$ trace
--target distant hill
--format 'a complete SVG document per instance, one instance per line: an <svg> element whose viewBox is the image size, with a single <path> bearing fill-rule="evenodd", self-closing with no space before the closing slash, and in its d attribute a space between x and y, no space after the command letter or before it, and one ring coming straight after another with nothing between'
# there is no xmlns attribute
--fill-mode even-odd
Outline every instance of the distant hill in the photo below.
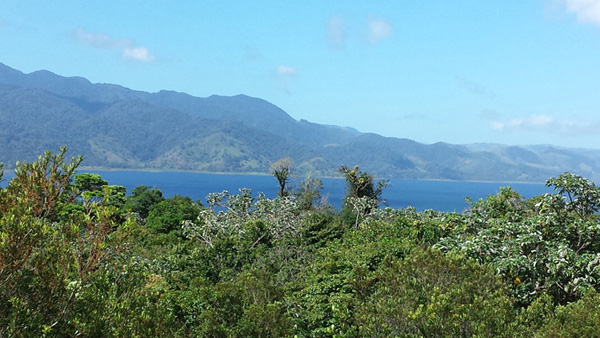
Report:
<svg viewBox="0 0 600 338"><path fill-rule="evenodd" d="M600 151L560 148L547 145L525 146L509 146L493 144L455 145L443 143L427 145L407 139L383 137L379 135L360 132L352 128L318 124L294 119L278 107L264 100L243 95L199 97L171 91L148 93L110 84L94 84L81 77L63 77L44 70L26 74L0 63L0 160L8 168L14 167L16 161L33 159L45 150L55 150L65 144L71 153L84 155L84 166L120 169L145 169L243 173L267 172L270 163L287 156L294 160L296 171L301 173L311 171L314 175L333 176L340 165L359 165L362 169L381 177L409 179L437 179L518 182L540 182L567 170L597 181L600 179Z"/></svg>

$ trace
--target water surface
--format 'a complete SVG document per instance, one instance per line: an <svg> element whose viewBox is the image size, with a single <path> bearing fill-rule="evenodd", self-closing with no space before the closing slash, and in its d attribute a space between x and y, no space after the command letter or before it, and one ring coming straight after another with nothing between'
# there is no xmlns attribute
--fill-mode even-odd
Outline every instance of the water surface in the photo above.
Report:
<svg viewBox="0 0 600 338"><path fill-rule="evenodd" d="M277 180L272 176L260 175L215 174L180 172L109 171L85 171L97 173L111 184L122 185L126 187L129 192L138 185L145 185L159 188L167 198L177 194L190 197L195 200L205 201L207 193L225 191L238 192L240 188L248 188L256 193L261 192L270 198L276 197L278 186ZM449 212L455 211L461 212L469 206L465 201L466 196L474 200L498 193L501 187L509 186L527 198L542 194L551 191L542 184L527 184L439 181L403 180L392 179L383 194L383 198L387 201L387 205L394 208L414 207L418 210L432 209ZM343 179L326 178L322 180L324 185L321 194L327 196L330 204L339 207L346 192L346 185ZM292 188L298 181L291 181Z"/></svg>
<svg viewBox="0 0 600 338"><path fill-rule="evenodd" d="M117 171L87 170L80 170L79 173L89 172L98 174L111 185L121 185L126 187L129 194L137 185L144 185L159 188L165 197L171 197L176 194L189 197L204 202L207 194L227 190L232 193L236 193L242 188L250 188L256 195L260 192L271 198L276 197L278 189L278 182L273 176L261 175L216 174L181 172ZM510 186L516 191L528 199L552 190L542 184L469 182L406 180L391 179L383 193L383 197L390 208L403 208L411 206L420 211L428 209L433 209L448 212L463 212L468 206L464 198L469 197L474 201L499 192L500 187ZM321 196L327 196L329 203L339 208L345 195L346 185L344 179L324 178ZM3 177L7 180L13 176L13 172L7 172ZM293 189L299 180L292 180L291 185ZM0 184L5 187L6 181Z"/></svg>

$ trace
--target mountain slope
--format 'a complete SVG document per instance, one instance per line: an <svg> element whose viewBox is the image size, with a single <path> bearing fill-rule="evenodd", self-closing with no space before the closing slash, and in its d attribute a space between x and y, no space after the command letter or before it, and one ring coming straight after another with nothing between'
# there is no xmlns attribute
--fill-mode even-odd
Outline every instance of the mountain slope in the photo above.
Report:
<svg viewBox="0 0 600 338"><path fill-rule="evenodd" d="M0 161L12 168L17 160L31 160L45 150L55 150L62 145L67 145L71 153L84 155L84 165L109 168L182 170L218 172L267 172L270 163L286 156L293 158L297 172L311 171L316 175L335 175L340 165L356 165L378 176L411 179L434 179L541 182L564 171L575 172L595 180L600 178L600 150L565 149L550 146L456 145L441 143L426 145L411 140L361 133L356 130L295 120L284 111L267 101L242 95L230 97L216 96L202 98L171 91L148 93L108 84L93 84L81 77L62 77L45 70L25 74L0 63Z"/></svg>

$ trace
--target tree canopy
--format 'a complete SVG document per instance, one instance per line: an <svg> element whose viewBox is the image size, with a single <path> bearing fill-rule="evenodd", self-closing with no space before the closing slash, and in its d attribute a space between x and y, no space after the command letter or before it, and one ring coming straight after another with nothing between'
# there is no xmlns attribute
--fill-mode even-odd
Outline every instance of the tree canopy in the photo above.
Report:
<svg viewBox="0 0 600 338"><path fill-rule="evenodd" d="M321 186L310 180L288 195L271 199L242 188L237 194L224 191L208 195L205 205L183 196L164 197L158 188L140 186L127 195L124 187L111 185L99 176L75 173L82 158L65 159L65 148L56 153L46 152L35 161L19 163L14 176L0 194L0 337L351 337L473 337L597 337L600 314L600 258L598 189L593 182L569 172L547 180L555 192L527 199L509 187L476 202L464 213L446 213L434 210L394 209L371 205L368 213L355 208L307 207L306 203ZM356 168L343 170L349 183L349 198L378 200L384 185Z"/></svg>

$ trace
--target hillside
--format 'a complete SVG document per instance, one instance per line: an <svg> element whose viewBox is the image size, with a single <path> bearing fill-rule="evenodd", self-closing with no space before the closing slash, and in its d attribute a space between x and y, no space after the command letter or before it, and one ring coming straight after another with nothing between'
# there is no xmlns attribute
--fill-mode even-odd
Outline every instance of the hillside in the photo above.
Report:
<svg viewBox="0 0 600 338"><path fill-rule="evenodd" d="M340 164L355 165L378 176L411 179L432 179L539 182L566 171L577 173L596 181L600 179L600 151L558 148L552 146L456 145L440 143L428 145L410 140L357 132L351 128L321 125L303 120L298 121L276 106L264 100L243 95L199 97L171 91L152 93L132 90L113 84L94 84L81 77L63 77L44 70L26 74L0 63L0 161L11 169L17 160L32 160L44 150L55 150L66 144L70 153L84 155L84 166L120 169L144 169L247 173L267 171L269 164L282 157L291 156L299 173L310 171L317 175L335 175Z"/></svg>

